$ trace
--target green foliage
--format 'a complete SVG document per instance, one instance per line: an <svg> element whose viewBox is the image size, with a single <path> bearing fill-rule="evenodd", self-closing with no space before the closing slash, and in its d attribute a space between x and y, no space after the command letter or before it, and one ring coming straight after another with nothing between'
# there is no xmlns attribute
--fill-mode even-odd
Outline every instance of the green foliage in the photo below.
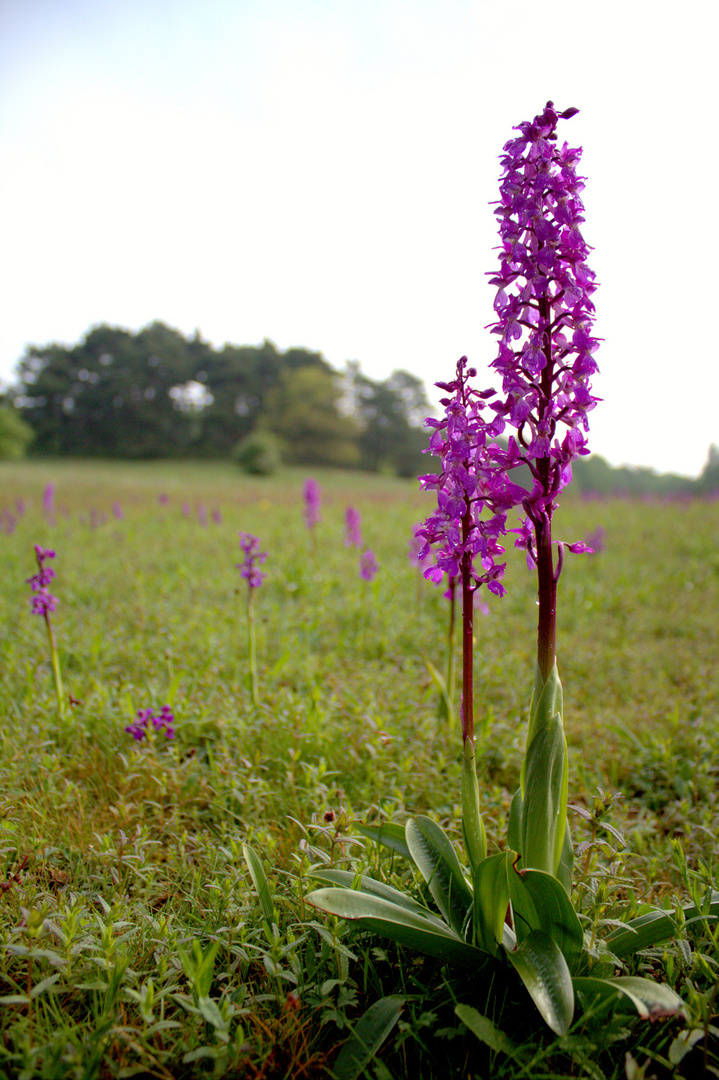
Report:
<svg viewBox="0 0 719 1080"><path fill-rule="evenodd" d="M281 458L279 445L276 439L271 433L264 431L257 431L242 439L233 450L232 457L240 468L249 475L264 476L269 476L277 472L281 464Z"/></svg>
<svg viewBox="0 0 719 1080"><path fill-rule="evenodd" d="M96 326L73 348L53 344L30 347L20 364L13 400L32 430L37 454L78 455L129 458L178 457L227 457L238 445L249 470L274 468L275 453L257 451L267 432L275 437L286 463L341 467L355 466L413 477L427 467L421 453L428 441L421 422L430 410L421 382L407 372L395 372L381 384L362 377L355 363L347 379L331 368L320 353L294 348L282 353L267 339L259 346L224 345L218 352L197 334L190 339L159 321L136 333L105 325Z"/></svg>
<svg viewBox="0 0 719 1080"><path fill-rule="evenodd" d="M283 448L283 455L286 461L300 464L327 466L352 466L359 462L359 453L356 443L357 428L352 419L341 415L339 408L342 392L334 373L318 368L305 367L283 374L278 385L268 393L262 420L263 426L278 438Z"/></svg>
<svg viewBox="0 0 719 1080"><path fill-rule="evenodd" d="M34 438L33 430L21 417L15 409L6 405L0 405L0 460L19 460L24 457Z"/></svg>

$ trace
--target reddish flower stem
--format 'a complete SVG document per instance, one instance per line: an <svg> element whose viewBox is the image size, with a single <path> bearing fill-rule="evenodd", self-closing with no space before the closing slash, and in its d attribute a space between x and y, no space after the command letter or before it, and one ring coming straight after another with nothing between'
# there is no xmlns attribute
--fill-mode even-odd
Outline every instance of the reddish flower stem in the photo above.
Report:
<svg viewBox="0 0 719 1080"><path fill-rule="evenodd" d="M473 595L474 591L471 573L472 559L470 553L465 551L461 560L462 606L462 730L463 742L469 739L473 744L474 736L473 709ZM468 507L462 520L463 541L465 544L471 528L471 515Z"/></svg>

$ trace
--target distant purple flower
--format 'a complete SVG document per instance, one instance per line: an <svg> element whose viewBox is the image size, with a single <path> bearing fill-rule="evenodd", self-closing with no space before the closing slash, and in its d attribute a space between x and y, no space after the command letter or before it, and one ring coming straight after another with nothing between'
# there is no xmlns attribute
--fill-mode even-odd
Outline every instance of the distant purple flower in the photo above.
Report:
<svg viewBox="0 0 719 1080"><path fill-rule="evenodd" d="M219 508L212 509L211 515L213 523L217 524L221 524L222 520L222 516L221 512Z"/></svg>
<svg viewBox="0 0 719 1080"><path fill-rule="evenodd" d="M167 505L169 501L169 496L165 493L161 493L158 497L158 501L160 505Z"/></svg>
<svg viewBox="0 0 719 1080"><path fill-rule="evenodd" d="M28 578L26 583L30 584L33 594L31 600L32 612L45 617L57 608L59 601L49 593L48 586L55 576L54 570L45 564L47 560L55 558L55 551L43 548L39 545L34 546L38 567L38 573Z"/></svg>
<svg viewBox="0 0 719 1080"><path fill-rule="evenodd" d="M7 509L3 509L0 515L0 532L2 532L9 536L13 534L17 525L17 518Z"/></svg>
<svg viewBox="0 0 719 1080"><path fill-rule="evenodd" d="M594 553L599 553L604 550L606 533L604 528L600 525L586 536L586 542Z"/></svg>
<svg viewBox="0 0 719 1080"><path fill-rule="evenodd" d="M137 742L145 738L150 730L160 733L164 732L166 739L174 739L175 735L174 722L174 716L169 705L164 705L157 717L151 709L138 710L135 722L124 728L125 732L130 733Z"/></svg>
<svg viewBox="0 0 719 1080"><path fill-rule="evenodd" d="M367 581L371 581L377 573L379 568L375 555L369 548L360 556L360 576Z"/></svg>
<svg viewBox="0 0 719 1080"><path fill-rule="evenodd" d="M360 512L351 506L346 509L345 516L345 523L346 527L345 540L346 546L362 547L361 522Z"/></svg>
<svg viewBox="0 0 719 1080"><path fill-rule="evenodd" d="M43 507L45 514L49 517L53 517L55 512L54 498L55 492L55 485L51 483L48 483L45 488L43 496Z"/></svg>
<svg viewBox="0 0 719 1080"><path fill-rule="evenodd" d="M116 520L123 520L124 516L123 510L121 505L119 501L114 501L112 508L112 513Z"/></svg>
<svg viewBox="0 0 719 1080"><path fill-rule="evenodd" d="M259 588L267 575L257 568L264 563L267 558L267 553L260 552L259 547L260 542L258 538L248 533L239 532L240 546L245 555L245 562L236 565L240 572L241 576L247 580L249 589Z"/></svg>
<svg viewBox="0 0 719 1080"><path fill-rule="evenodd" d="M321 519L320 509L321 505L320 490L318 483L315 479L310 478L306 482L304 488L304 495L305 507L304 514L307 527L311 530L318 524Z"/></svg>

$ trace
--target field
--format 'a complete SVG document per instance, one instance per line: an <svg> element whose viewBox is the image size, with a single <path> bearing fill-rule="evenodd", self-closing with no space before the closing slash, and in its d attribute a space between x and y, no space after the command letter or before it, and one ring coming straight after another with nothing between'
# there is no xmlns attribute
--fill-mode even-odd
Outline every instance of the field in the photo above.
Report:
<svg viewBox="0 0 719 1080"><path fill-rule="evenodd" d="M507 1030L523 1049L515 1057L474 1037L457 1019L453 1006L485 991L459 982L441 965L325 916L305 903L313 865L358 868L407 884L409 869L365 840L353 825L425 812L458 838L460 734L441 717L431 667L445 671L449 604L407 558L412 527L433 505L414 482L351 473L289 470L270 479L245 478L228 465L63 462L3 463L0 521L2 711L0 1077L331 1077L339 1049L369 1005L385 996L402 995L403 1013L376 1056L344 1077L692 1077L718 1074L719 943L715 921L700 918L685 927L678 909L676 938L633 959L627 970L663 980L685 999L687 1017L640 1021L624 1015L599 1024L578 1012L571 1034L559 1039L530 1014L529 999L506 1003ZM560 584L558 652L570 754L570 802L594 818L573 810L576 902L592 935L644 904L677 907L718 887L719 503L579 499L568 493L556 517L555 536L572 542L604 529L604 548L591 556L569 556ZM517 786L536 651L536 585L520 553L510 552L505 599L489 598L489 614L477 615L475 675L480 787L491 848L503 845L510 799ZM35 571L33 544L55 549L53 593L61 603L52 617L69 708L59 723L44 621L30 612L28 579ZM240 530L259 536L268 577L255 594L259 705L253 704L248 669L246 589L238 571ZM177 737L136 741L125 730L140 709L173 712ZM359 577L359 550L344 543L344 513L350 504L361 512L364 541L380 567L372 581ZM303 482L311 474L321 485L322 519L311 535L303 520ZM246 843L261 857L270 891L259 898L242 852ZM46 485L55 485L53 514L42 510Z"/></svg>

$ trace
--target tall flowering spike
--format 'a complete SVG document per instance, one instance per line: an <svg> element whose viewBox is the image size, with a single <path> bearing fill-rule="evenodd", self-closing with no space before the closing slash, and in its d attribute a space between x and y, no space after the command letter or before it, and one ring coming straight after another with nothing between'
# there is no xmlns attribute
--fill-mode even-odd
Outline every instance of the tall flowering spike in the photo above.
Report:
<svg viewBox="0 0 719 1080"><path fill-rule="evenodd" d="M505 144L497 214L501 242L499 270L490 274L490 282L497 287L494 306L498 318L491 331L498 336L498 355L492 365L501 375L504 399L493 404L497 417L517 430L516 464L527 463L535 482L526 507L529 517L553 510L555 496L571 479L571 462L586 452L587 415L599 400L591 394L590 378L598 371L594 356L599 341L593 335L595 276L585 260L591 250L582 237L584 178L576 173L582 151L557 142L556 130L559 119L576 114L573 108L559 114L549 101L543 113L516 128L520 135Z"/></svg>
<svg viewBox="0 0 719 1080"><path fill-rule="evenodd" d="M593 335L595 276L585 261L590 250L581 233L583 178L576 173L582 150L557 145L556 130L559 119L574 116L575 108L559 113L549 101L543 113L516 128L520 135L505 144L497 214L501 242L499 270L489 276L497 290L494 305L498 320L491 326L498 339L498 355L492 365L501 375L504 398L491 404L499 422L515 428L517 437L510 437L505 469L527 464L534 482L521 501L527 517L518 531L516 546L526 548L529 564L537 564L539 588L538 664L543 678L548 678L554 663L556 628L556 589L565 549L560 543L555 567L552 551L551 522L559 492L572 480L572 462L587 451L588 414L598 401L591 392L590 378L598 371L594 357L599 341Z"/></svg>

